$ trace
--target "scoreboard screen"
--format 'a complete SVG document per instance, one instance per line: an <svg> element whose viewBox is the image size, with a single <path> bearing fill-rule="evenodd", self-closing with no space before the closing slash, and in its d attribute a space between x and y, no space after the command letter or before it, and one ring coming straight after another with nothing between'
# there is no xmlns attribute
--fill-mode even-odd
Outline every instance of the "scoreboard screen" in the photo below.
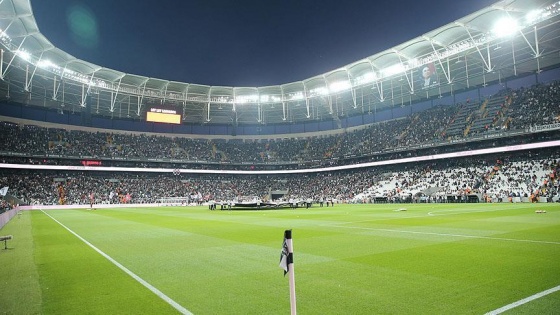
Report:
<svg viewBox="0 0 560 315"><path fill-rule="evenodd" d="M169 123L176 124L181 124L181 115L177 114L176 110L159 108L151 108L147 112L146 121L151 122Z"/></svg>

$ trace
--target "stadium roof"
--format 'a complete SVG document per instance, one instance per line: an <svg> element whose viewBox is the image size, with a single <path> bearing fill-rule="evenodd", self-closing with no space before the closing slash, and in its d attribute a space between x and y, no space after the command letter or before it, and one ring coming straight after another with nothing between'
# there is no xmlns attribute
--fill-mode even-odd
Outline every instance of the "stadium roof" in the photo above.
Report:
<svg viewBox="0 0 560 315"><path fill-rule="evenodd" d="M539 0L504 0L396 46L322 75L274 86L244 87L212 86L146 77L114 70L82 60L55 47L39 30L29 0L5 0L0 3L0 42L5 49L1 78L20 89L12 89L12 98L21 90L28 93L27 98L49 99L46 105L54 108L70 104L85 106L87 93L96 99L95 113L109 116L142 117L146 110L154 104L172 106L182 109L185 121L194 123L207 122L229 124L233 121L248 124L290 122L304 122L308 120L336 120L340 117L360 114L385 107L412 103L428 98L527 73L533 73L560 64L559 18L560 2ZM429 66L438 74L438 85L422 86L418 81L422 68Z"/></svg>

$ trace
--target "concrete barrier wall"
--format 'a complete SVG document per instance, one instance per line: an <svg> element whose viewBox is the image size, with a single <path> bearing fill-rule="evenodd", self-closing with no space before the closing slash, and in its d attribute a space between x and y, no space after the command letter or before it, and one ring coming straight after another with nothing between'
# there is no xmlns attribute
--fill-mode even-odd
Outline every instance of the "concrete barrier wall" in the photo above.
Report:
<svg viewBox="0 0 560 315"><path fill-rule="evenodd" d="M16 209L11 209L13 210L9 210L1 214L0 215L0 230L6 224L16 215L18 210Z"/></svg>
<svg viewBox="0 0 560 315"><path fill-rule="evenodd" d="M180 206L183 204L171 203L153 203L149 204L97 204L93 205L93 209L116 208L127 208L150 207L159 207L176 206ZM30 206L20 206L19 209L22 210L49 210L58 209L62 210L67 209L90 209L90 205L34 205Z"/></svg>

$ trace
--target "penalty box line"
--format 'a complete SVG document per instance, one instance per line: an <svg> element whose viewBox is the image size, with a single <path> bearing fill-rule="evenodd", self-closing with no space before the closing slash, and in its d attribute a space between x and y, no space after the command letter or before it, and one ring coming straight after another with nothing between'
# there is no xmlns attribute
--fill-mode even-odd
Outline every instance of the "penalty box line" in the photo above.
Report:
<svg viewBox="0 0 560 315"><path fill-rule="evenodd" d="M524 304L545 296L560 290L560 285L555 287L538 293L510 304L489 312L484 315L497 315Z"/></svg>
<svg viewBox="0 0 560 315"><path fill-rule="evenodd" d="M60 225L79 239L97 252L123 271L141 284L159 297L178 311L184 315L193 315L192 313L176 302L162 292L140 277L118 262L107 254L102 251L85 239L50 215L41 209L41 213L42 212Z"/></svg>

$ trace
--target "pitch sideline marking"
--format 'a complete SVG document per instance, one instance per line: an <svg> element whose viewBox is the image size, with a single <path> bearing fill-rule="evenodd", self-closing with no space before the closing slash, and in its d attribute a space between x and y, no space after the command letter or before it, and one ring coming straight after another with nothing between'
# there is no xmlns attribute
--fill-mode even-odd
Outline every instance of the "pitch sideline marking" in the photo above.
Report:
<svg viewBox="0 0 560 315"><path fill-rule="evenodd" d="M486 313L485 315L495 315L500 314L504 312L519 306L550 294L560 290L560 285L555 287L538 293L510 304L507 305L492 311Z"/></svg>
<svg viewBox="0 0 560 315"><path fill-rule="evenodd" d="M355 229L378 231L388 232L401 233L418 234L427 235L446 236L467 238L482 239L509 241L521 242L534 243L547 244L560 245L560 242L548 241L529 240L523 239L504 238L484 236L470 235L457 234L443 233L427 232L417 231L397 230L391 229L381 229L362 227L354 227L338 225L331 225L333 226L342 228Z"/></svg>
<svg viewBox="0 0 560 315"><path fill-rule="evenodd" d="M373 219L357 221L342 222L339 224L349 224L369 222L384 221L399 219L421 218L425 218L427 214L427 216L437 216L452 215L469 213L488 212L502 211L506 210L510 210L513 208L502 208L487 210L477 210L473 208L468 209L460 210L444 210L432 211L425 214L411 216L401 217L391 217L387 218ZM449 213L435 214L439 212L455 212L453 213ZM463 212L457 212L461 210Z"/></svg>
<svg viewBox="0 0 560 315"><path fill-rule="evenodd" d="M176 302L162 292L140 277L131 271L108 255L86 240L53 217L41 209L40 211L45 214L64 228L86 244L104 257L134 279L151 291L174 308L184 315L193 315L192 313Z"/></svg>

